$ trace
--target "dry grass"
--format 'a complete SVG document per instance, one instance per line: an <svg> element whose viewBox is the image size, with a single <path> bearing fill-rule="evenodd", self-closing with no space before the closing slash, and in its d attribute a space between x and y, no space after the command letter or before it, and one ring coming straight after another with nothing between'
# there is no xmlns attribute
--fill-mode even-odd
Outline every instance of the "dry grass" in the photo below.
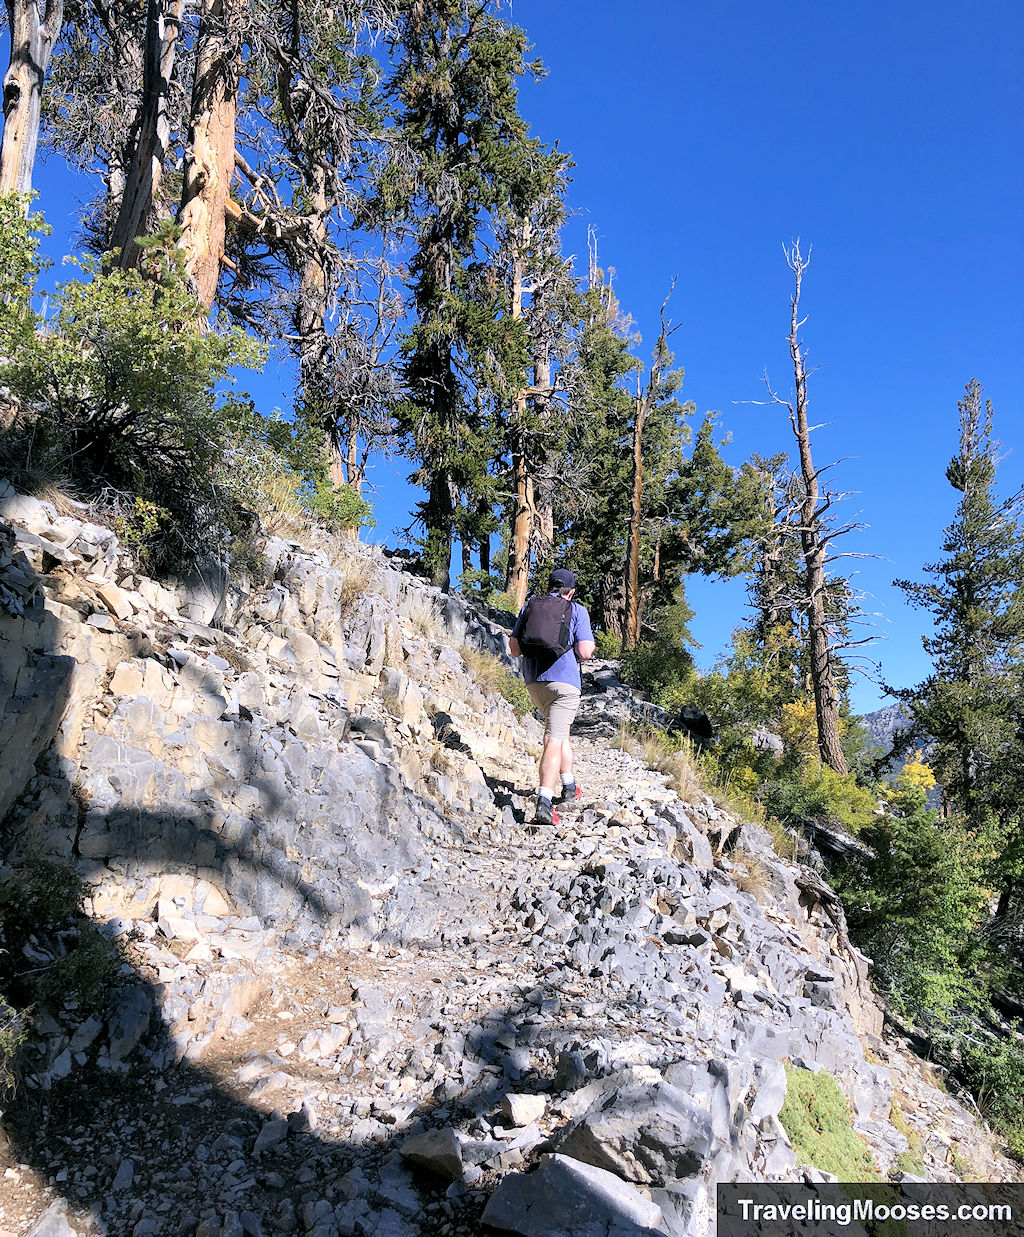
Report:
<svg viewBox="0 0 1024 1237"><path fill-rule="evenodd" d="M430 766L440 774L453 777L461 777L465 757L454 753L445 747L437 745L431 753L430 758Z"/></svg>
<svg viewBox="0 0 1024 1237"><path fill-rule="evenodd" d="M798 853L798 839L783 828L777 819L767 816L761 804L739 791L727 776L723 781L717 771L717 763L711 758L702 759L691 743L684 740L683 748L677 748L664 732L634 727L624 724L612 745L628 752L644 762L648 767L667 776L669 786L685 801L692 801L697 791L708 794L716 806L738 819L759 824L769 832L776 853L782 858L796 860Z"/></svg>
<svg viewBox="0 0 1024 1237"><path fill-rule="evenodd" d="M414 633L434 642L439 642L443 636L443 625L441 616L434 602L428 597L418 594L412 601L404 620Z"/></svg>
<svg viewBox="0 0 1024 1237"><path fill-rule="evenodd" d="M358 600L369 592L373 573L371 564L365 560L350 554L341 558L337 565L343 573L343 580L339 598L339 612L342 617L348 616L354 608Z"/></svg>
<svg viewBox="0 0 1024 1237"><path fill-rule="evenodd" d="M704 790L691 744L685 742L683 748L677 748L663 732L632 727L624 724L614 745L643 761L651 769L667 776L669 787L677 793L682 800L690 802L696 792Z"/></svg>
<svg viewBox="0 0 1024 1237"><path fill-rule="evenodd" d="M300 541L308 529L310 522L293 479L284 474L268 471L267 475L262 479L259 498L260 515L263 528L268 535L283 537Z"/></svg>
<svg viewBox="0 0 1024 1237"><path fill-rule="evenodd" d="M76 496L69 482L63 478L57 478L44 483L35 493L36 497L53 505L59 516L73 518L81 520L90 513L83 509L88 506Z"/></svg>
<svg viewBox="0 0 1024 1237"><path fill-rule="evenodd" d="M461 651L461 656L467 668L475 678L482 691L487 695L498 694L502 677L508 670L499 659L467 645Z"/></svg>
<svg viewBox="0 0 1024 1237"><path fill-rule="evenodd" d="M511 703L519 716L533 708L533 703L521 678L507 667L499 658L468 646L460 650L464 663L477 682L484 694L490 696L500 695Z"/></svg>
<svg viewBox="0 0 1024 1237"><path fill-rule="evenodd" d="M761 822L771 836L774 849L780 857L795 862L799 853L799 843L797 837L785 829L775 817L767 817Z"/></svg>
<svg viewBox="0 0 1024 1237"><path fill-rule="evenodd" d="M252 662L247 653L234 644L227 641L221 641L214 645L214 652L228 662L234 671L238 673L244 673L252 670Z"/></svg>
<svg viewBox="0 0 1024 1237"><path fill-rule="evenodd" d="M734 882L741 891L749 894L760 901L767 889L767 871L761 859L757 856L745 850L739 849L732 856L733 862L743 865L746 871L732 874Z"/></svg>

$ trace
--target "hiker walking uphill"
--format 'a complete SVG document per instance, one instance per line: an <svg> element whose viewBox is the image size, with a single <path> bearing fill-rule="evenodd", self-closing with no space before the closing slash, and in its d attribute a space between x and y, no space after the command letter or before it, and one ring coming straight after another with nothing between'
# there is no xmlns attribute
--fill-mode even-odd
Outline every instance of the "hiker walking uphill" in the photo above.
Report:
<svg viewBox="0 0 1024 1237"><path fill-rule="evenodd" d="M588 611L573 599L576 589L576 578L570 570L558 568L550 572L547 595L537 594L529 599L513 625L510 641L511 655L523 658L522 668L527 690L546 723L540 764L538 797L534 823L551 824L557 820L552 807L553 801L574 800L579 796L573 773L573 755L569 731L579 707L581 696L579 661L589 659L596 649Z"/></svg>

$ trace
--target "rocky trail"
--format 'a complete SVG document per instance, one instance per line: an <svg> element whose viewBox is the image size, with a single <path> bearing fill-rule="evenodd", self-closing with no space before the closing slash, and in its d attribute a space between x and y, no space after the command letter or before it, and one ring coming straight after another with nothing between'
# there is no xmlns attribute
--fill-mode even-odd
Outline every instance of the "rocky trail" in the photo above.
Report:
<svg viewBox="0 0 1024 1237"><path fill-rule="evenodd" d="M712 1233L715 1180L821 1180L819 1170L800 1164L779 1121L788 1064L834 1075L883 1175L915 1137L927 1180L1017 1179L980 1122L899 1043L882 1037L882 1016L833 894L812 869L778 858L764 829L736 821L699 791L685 804L661 776L612 743L623 718L647 712L602 664L588 671L576 749L581 797L552 829L529 827L539 729L484 685L456 650L469 637L501 654L501 631L461 613L436 626L443 598L404 576L384 615L370 615L341 726L337 697L281 653L302 648L300 621L268 620L282 646L233 626L247 657L224 656L226 635L194 619L149 619L149 643L120 650L92 716L76 724L76 767L96 796L75 845L91 862L92 914L108 934L124 937L130 964L107 1012L83 1019L72 1007L36 1019L37 1053L21 1104L9 1107L0 1155L0 1234L219 1237L302 1232L324 1237L469 1237L505 1231L531 1237L626 1237ZM155 763L165 799L170 768L188 770L198 787L216 786L214 755L265 716L261 769L315 807L288 810L288 868L257 851L261 883L248 899L253 868L197 862L123 863L114 851L117 805L96 806L112 785L125 803L132 789L124 769ZM257 829L283 810L251 770L222 784L194 847L208 846L211 818L223 839L240 802ZM203 738L193 752L186 724L157 718L147 703L167 691L166 715L186 686ZM33 820L60 780L34 778L18 819ZM360 895L359 912L331 902L339 870ZM298 607L314 631L326 568L314 559L317 603ZM316 674L337 680L326 661L333 644L320 631ZM380 831L371 848L354 835L367 821ZM294 547L282 589L296 591Z"/></svg>

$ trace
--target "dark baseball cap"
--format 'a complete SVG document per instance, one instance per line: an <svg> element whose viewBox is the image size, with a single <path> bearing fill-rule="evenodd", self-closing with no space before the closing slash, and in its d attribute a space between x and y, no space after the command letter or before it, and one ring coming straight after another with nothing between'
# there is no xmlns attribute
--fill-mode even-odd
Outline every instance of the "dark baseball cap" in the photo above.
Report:
<svg viewBox="0 0 1024 1237"><path fill-rule="evenodd" d="M576 577L572 572L564 568L556 568L550 573L549 580L549 587L559 589L576 587Z"/></svg>

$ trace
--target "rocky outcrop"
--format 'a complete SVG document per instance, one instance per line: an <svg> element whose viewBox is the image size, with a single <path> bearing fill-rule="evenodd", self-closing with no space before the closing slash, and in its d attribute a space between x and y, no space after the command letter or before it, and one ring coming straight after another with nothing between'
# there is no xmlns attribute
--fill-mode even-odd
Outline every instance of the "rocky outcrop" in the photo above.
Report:
<svg viewBox="0 0 1024 1237"><path fill-rule="evenodd" d="M834 1075L881 1171L888 1173L914 1133L926 1174L950 1180L971 1160L1009 1176L981 1125L881 1034L881 1013L833 892L811 868L778 858L764 829L733 819L700 792L684 804L658 774L607 743L628 717L658 717L602 664L588 673L577 755L582 798L547 832L529 830L529 794L539 734L462 655L467 645L508 663L506 630L364 546L338 553L272 540L263 583L162 586L131 569L108 532L7 491L0 504L9 531L0 565L0 669L19 724L0 730L9 804L2 842L8 862L30 853L75 858L90 883L92 915L106 934L123 937L132 963L102 1016L83 1017L72 1007L38 1014L28 1091L65 1096L45 1134L23 1129L11 1172L31 1222L46 1213L78 1232L398 1234L561 1233L708 1234L717 1180L797 1180L804 1172L780 1122L788 1063ZM64 676L44 700L35 693L48 674ZM61 943L37 941L40 966Z"/></svg>

